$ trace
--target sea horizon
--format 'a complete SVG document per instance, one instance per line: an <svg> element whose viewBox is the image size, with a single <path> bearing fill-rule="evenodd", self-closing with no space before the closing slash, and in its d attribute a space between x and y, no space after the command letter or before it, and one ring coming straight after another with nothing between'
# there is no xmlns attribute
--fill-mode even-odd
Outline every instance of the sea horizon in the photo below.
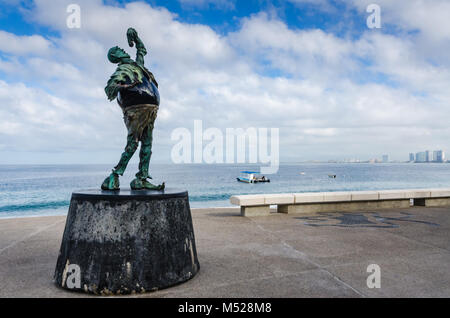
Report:
<svg viewBox="0 0 450 318"><path fill-rule="evenodd" d="M189 194L191 208L232 207L228 199L233 195L273 193L324 192L428 188L450 187L450 172L445 164L439 163L416 164L404 163L282 163L277 174L267 175L271 183L253 184L240 183L236 179L242 170L259 170L259 164L167 164L153 163L149 169L155 183L165 181L167 187L186 189ZM0 164L0 218L6 218L57 215L65 215L68 209L72 192L84 189L98 189L104 178L110 173L112 166L107 164ZM137 165L131 164L120 181L122 189L129 188L129 184L137 170ZM337 176L330 179L329 174Z"/></svg>

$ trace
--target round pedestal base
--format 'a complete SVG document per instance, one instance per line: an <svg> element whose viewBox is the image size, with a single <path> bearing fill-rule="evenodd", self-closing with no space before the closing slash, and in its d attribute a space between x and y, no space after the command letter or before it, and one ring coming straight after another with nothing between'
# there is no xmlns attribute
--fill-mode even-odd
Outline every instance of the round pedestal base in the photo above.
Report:
<svg viewBox="0 0 450 318"><path fill-rule="evenodd" d="M59 286L71 290L97 294L125 294L152 291L180 283L192 278L199 270L193 227L187 192L168 188L163 191L134 191L130 190L112 191L90 190L73 193L54 277L55 283Z"/></svg>

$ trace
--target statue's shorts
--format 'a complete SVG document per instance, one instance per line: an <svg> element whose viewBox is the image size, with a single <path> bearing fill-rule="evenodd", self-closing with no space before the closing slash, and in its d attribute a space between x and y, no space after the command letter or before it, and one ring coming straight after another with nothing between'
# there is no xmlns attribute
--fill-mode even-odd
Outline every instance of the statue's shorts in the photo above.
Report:
<svg viewBox="0 0 450 318"><path fill-rule="evenodd" d="M149 128L153 131L154 122L156 118L158 109L158 105L144 104L139 105L134 105L123 109L124 117L124 121L128 131L128 136L132 136L134 138L138 141L146 138L143 135L144 130Z"/></svg>

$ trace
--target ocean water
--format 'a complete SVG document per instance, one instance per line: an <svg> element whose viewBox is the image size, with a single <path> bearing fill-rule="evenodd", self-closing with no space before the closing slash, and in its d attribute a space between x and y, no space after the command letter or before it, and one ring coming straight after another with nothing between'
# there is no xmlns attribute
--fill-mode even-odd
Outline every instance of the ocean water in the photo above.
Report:
<svg viewBox="0 0 450 318"><path fill-rule="evenodd" d="M188 189L191 207L219 207L230 206L229 196L243 194L336 191L450 187L450 164L416 164L408 163L386 164L298 164L282 164L277 174L266 176L271 179L270 183L249 184L237 182L236 178L241 170L258 170L258 166L246 165L218 165L196 164L183 165L165 164L151 164L151 173L155 182L166 181L166 186ZM103 180L110 172L112 166L104 165L0 165L0 218L66 214L72 192L79 189L99 188ZM120 179L122 188L127 188L138 168L131 164L125 175ZM327 174L336 174L336 179L329 178Z"/></svg>

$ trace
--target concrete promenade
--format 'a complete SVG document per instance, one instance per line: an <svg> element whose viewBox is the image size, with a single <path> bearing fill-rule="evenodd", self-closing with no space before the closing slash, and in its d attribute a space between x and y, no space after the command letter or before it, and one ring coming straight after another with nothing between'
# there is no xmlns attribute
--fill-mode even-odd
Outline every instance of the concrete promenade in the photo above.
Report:
<svg viewBox="0 0 450 318"><path fill-rule="evenodd" d="M201 266L200 272L188 282L168 289L130 297L450 297L450 207L413 207L408 209L396 209L370 212L332 213L319 213L307 215L274 214L269 216L248 218L239 216L239 209L205 209L192 211L199 259ZM58 288L51 282L65 224L65 216L32 218L0 219L0 297L99 297L67 291ZM371 289L366 286L368 264L378 264L381 269L381 289Z"/></svg>

